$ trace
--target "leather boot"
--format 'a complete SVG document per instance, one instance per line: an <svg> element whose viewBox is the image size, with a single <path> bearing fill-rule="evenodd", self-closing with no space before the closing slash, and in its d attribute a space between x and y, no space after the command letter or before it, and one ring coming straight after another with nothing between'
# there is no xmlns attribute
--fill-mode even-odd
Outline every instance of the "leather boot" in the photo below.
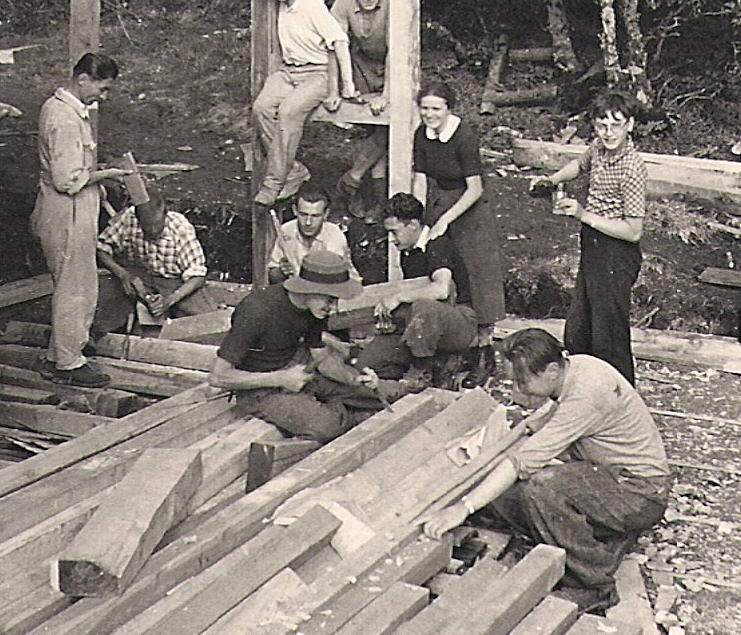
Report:
<svg viewBox="0 0 741 635"><path fill-rule="evenodd" d="M470 389L484 385L488 379L493 373L496 367L496 364L493 347L490 345L475 348L475 362L472 369L463 380L461 384L461 388Z"/></svg>

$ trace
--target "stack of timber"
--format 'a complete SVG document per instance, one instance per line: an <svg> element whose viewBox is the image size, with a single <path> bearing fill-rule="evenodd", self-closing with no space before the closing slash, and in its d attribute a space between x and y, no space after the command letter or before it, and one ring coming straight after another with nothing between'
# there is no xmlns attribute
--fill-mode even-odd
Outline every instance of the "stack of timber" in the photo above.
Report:
<svg viewBox="0 0 741 635"><path fill-rule="evenodd" d="M0 535L0 618L4 633L294 633L560 633L579 628L574 605L548 595L563 573L565 555L561 549L539 545L508 568L499 558L507 541L500 535L485 531L474 546L466 529L434 542L421 535L420 519L470 490L507 450L522 442L527 422L509 427L505 409L480 388L465 394L432 389L407 396L368 420L245 494L245 478L252 444L281 443L277 429L259 420L241 417L233 404L200 385L124 418L126 429L113 440L97 429L38 458L28 470L15 465L11 480L3 479L0 508L4 521ZM597 627L620 634L641 632L604 618ZM462 576L445 574L459 569L467 559L470 566ZM434 582L446 575L453 580L443 586Z"/></svg>

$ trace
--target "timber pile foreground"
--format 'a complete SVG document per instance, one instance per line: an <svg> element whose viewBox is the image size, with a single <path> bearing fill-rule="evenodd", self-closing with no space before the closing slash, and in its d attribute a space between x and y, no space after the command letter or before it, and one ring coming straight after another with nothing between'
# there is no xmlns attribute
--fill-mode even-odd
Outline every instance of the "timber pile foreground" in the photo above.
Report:
<svg viewBox="0 0 741 635"><path fill-rule="evenodd" d="M534 548L521 560L498 558L507 540L487 531L476 539L468 529L455 535L463 543L452 560L454 536L439 542L421 537L419 518L464 494L507 449L521 440L524 424L509 428L504 408L481 389L464 394L432 389L404 398L331 443L311 453L261 485L245 494L245 477L258 453L295 460L311 449L302 441L284 440L276 428L257 419L241 416L236 405L201 383L114 421L106 422L77 438L2 471L0 552L2 627L4 633L387 633L564 633L576 619L576 606L548 594L563 574L564 552L544 545ZM639 628L585 615L567 632L584 633L606 628L615 633L640 633ZM454 575L466 559L471 567L464 575Z"/></svg>

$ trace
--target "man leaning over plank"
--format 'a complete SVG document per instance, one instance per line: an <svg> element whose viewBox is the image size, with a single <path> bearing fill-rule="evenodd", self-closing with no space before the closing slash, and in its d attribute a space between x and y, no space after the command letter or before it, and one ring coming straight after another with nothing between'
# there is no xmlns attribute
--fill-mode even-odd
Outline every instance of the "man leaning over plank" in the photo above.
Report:
<svg viewBox="0 0 741 635"><path fill-rule="evenodd" d="M362 285L350 276L347 261L336 253L311 250L304 258L299 273L278 284L254 291L243 299L233 312L231 329L219 348L209 381L214 386L236 392L239 405L247 413L274 424L286 434L327 442L342 434L373 412L383 407L378 397L379 389L389 402L402 395L395 382L381 382L371 373L361 373L344 363L342 352L323 342L328 317L336 307L339 298L350 299L361 293Z"/></svg>
<svg viewBox="0 0 741 635"><path fill-rule="evenodd" d="M577 603L582 612L601 611L619 602L614 577L622 556L639 533L660 521L667 505L671 477L661 436L644 402L627 380L608 363L589 355L566 356L560 343L543 329L523 329L503 340L503 353L517 389L529 398L553 401L550 410L535 424L536 432L501 462L479 485L457 503L435 514L423 524L426 535L435 538L463 523L468 516L483 508L504 520L512 528L540 542L566 549L566 573L556 594Z"/></svg>

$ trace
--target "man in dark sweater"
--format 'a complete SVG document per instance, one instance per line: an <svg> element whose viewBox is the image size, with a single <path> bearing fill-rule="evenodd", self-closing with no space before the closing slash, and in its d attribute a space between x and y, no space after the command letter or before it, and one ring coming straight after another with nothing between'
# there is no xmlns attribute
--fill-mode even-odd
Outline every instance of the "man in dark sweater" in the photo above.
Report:
<svg viewBox="0 0 741 635"><path fill-rule="evenodd" d="M429 227L422 222L424 210L422 204L410 194L400 193L393 196L384 211L384 226L402 253L401 262L405 278L427 276L427 283L413 288L408 288L386 297L375 307L375 314L386 332L378 333L359 356L357 364L359 368L371 367L382 379L403 379L409 391L420 390L432 384L434 362L445 355L461 353L471 346L477 334L477 318L470 304L470 288L465 265L452 247L450 236L446 234L432 241L428 241Z"/></svg>
<svg viewBox="0 0 741 635"><path fill-rule="evenodd" d="M305 256L299 273L280 284L253 291L235 309L230 330L220 347L208 381L214 386L234 391L244 411L272 423L288 434L327 442L348 430L371 412L383 408L377 393L379 389L389 401L401 395L394 383L372 381L373 390L367 386L369 377L344 363L339 352L323 341L327 318L335 308L339 298L349 299L361 293L363 285L350 277L347 262L339 255L326 251L313 251Z"/></svg>

